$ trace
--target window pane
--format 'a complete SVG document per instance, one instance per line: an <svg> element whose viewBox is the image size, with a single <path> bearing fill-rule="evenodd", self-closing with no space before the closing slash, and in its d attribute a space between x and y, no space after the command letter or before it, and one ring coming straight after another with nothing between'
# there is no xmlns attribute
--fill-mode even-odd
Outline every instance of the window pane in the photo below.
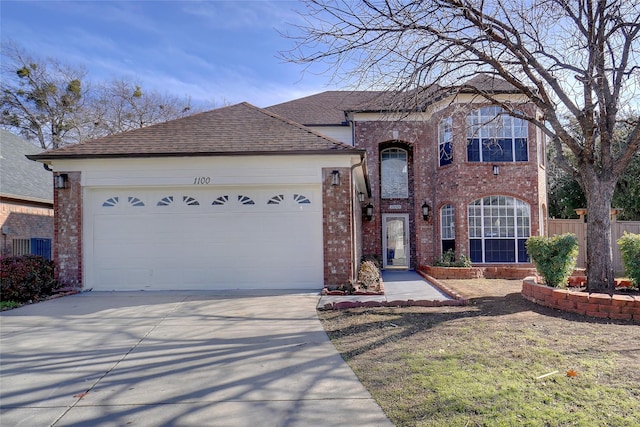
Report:
<svg viewBox="0 0 640 427"><path fill-rule="evenodd" d="M392 148L383 151L381 156L382 160L381 171L381 192L382 198L408 198L408 179L407 156L407 151L399 149Z"/></svg>
<svg viewBox="0 0 640 427"><path fill-rule="evenodd" d="M521 119L509 116L498 106L480 108L466 116L467 132L467 161L472 162L501 162L528 161L527 141L528 137L528 123Z"/></svg>
<svg viewBox="0 0 640 427"><path fill-rule="evenodd" d="M454 209L452 205L445 205L441 210L441 239L455 239L454 214Z"/></svg>
<svg viewBox="0 0 640 427"><path fill-rule="evenodd" d="M480 239L471 239L470 242L470 257L472 262L480 263L483 262L482 255L482 240Z"/></svg>
<svg viewBox="0 0 640 427"><path fill-rule="evenodd" d="M480 162L480 140L476 138L477 139L472 139L468 140L467 151L467 160L470 162Z"/></svg>
<svg viewBox="0 0 640 427"><path fill-rule="evenodd" d="M453 163L453 157L452 146L450 142L446 142L439 146L439 157L440 161L439 162L440 166L444 166Z"/></svg>
<svg viewBox="0 0 640 427"><path fill-rule="evenodd" d="M485 239L485 262L490 263L496 262L513 263L515 262L515 240L499 239Z"/></svg>

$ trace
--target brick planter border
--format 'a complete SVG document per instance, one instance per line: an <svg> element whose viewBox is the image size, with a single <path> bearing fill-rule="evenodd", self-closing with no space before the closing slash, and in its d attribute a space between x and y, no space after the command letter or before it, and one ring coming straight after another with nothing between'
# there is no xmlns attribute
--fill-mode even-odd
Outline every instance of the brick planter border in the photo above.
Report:
<svg viewBox="0 0 640 427"><path fill-rule="evenodd" d="M540 305L568 312L575 313L592 317L616 320L626 320L640 323L640 296L620 295L612 295L597 293L590 293L550 287L536 283L535 277L528 277L523 280L522 295L525 299Z"/></svg>
<svg viewBox="0 0 640 427"><path fill-rule="evenodd" d="M498 279L523 279L529 276L537 274L535 267L497 266L469 267L443 267L437 266L421 265L418 269L419 272L423 272L431 277L441 279L473 279L477 278Z"/></svg>

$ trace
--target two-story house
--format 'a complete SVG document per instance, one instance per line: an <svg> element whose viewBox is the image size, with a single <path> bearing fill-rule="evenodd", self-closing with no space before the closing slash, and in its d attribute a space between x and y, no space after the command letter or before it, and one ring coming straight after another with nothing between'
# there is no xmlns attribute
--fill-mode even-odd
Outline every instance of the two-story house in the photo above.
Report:
<svg viewBox="0 0 640 427"><path fill-rule="evenodd" d="M387 92L326 92L263 109L242 103L28 157L51 166L55 175L56 240L54 253L60 277L65 284L103 290L140 289L318 288L343 284L354 278L362 255L376 255L382 259L384 268L413 268L436 261L445 250L452 249L480 265L522 265L528 263L524 242L529 235L543 234L545 213L544 137L531 125L503 114L483 98L464 91L435 90L415 97L405 105L396 103L408 98ZM510 86L476 78L471 84L488 85L493 97L509 100L523 110L532 108Z"/></svg>
<svg viewBox="0 0 640 427"><path fill-rule="evenodd" d="M468 257L477 265L520 265L529 263L524 242L530 235L544 235L546 213L545 136L538 128L521 119L513 118L472 91L434 90L418 103L412 98L395 97L387 92L326 92L274 106L268 109L353 146L366 151L371 197L363 198L362 209L370 213L362 224L363 254L379 256L385 268L413 268L431 264L449 250ZM535 113L535 108L507 83L481 76L466 83L490 92L496 99L510 102L529 113Z"/></svg>

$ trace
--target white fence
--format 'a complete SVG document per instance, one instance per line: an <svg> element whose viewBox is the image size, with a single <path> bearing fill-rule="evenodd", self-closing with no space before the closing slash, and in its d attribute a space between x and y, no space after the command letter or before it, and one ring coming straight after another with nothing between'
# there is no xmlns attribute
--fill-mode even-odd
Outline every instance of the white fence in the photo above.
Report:
<svg viewBox="0 0 640 427"><path fill-rule="evenodd" d="M572 233L577 236L579 244L579 253L577 261L577 268L586 268L586 244L587 224L581 219L572 219L568 220L562 219L549 219L548 224L548 235L553 236L566 233ZM614 221L612 224L613 265L614 265L614 271L618 274L622 273L624 270L619 247L616 241L626 232L636 234L640 234L640 222L636 221Z"/></svg>

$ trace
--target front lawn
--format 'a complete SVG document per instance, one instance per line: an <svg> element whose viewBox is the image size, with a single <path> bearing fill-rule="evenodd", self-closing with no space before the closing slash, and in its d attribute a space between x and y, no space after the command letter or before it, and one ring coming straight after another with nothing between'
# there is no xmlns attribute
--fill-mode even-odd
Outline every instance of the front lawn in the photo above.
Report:
<svg viewBox="0 0 640 427"><path fill-rule="evenodd" d="M442 280L445 284L471 300L467 307L411 308L386 308L322 311L318 313L334 344L394 424L400 426L635 426L640 418L640 325L627 322L602 321L540 307L520 297L521 281L476 279L472 280Z"/></svg>

